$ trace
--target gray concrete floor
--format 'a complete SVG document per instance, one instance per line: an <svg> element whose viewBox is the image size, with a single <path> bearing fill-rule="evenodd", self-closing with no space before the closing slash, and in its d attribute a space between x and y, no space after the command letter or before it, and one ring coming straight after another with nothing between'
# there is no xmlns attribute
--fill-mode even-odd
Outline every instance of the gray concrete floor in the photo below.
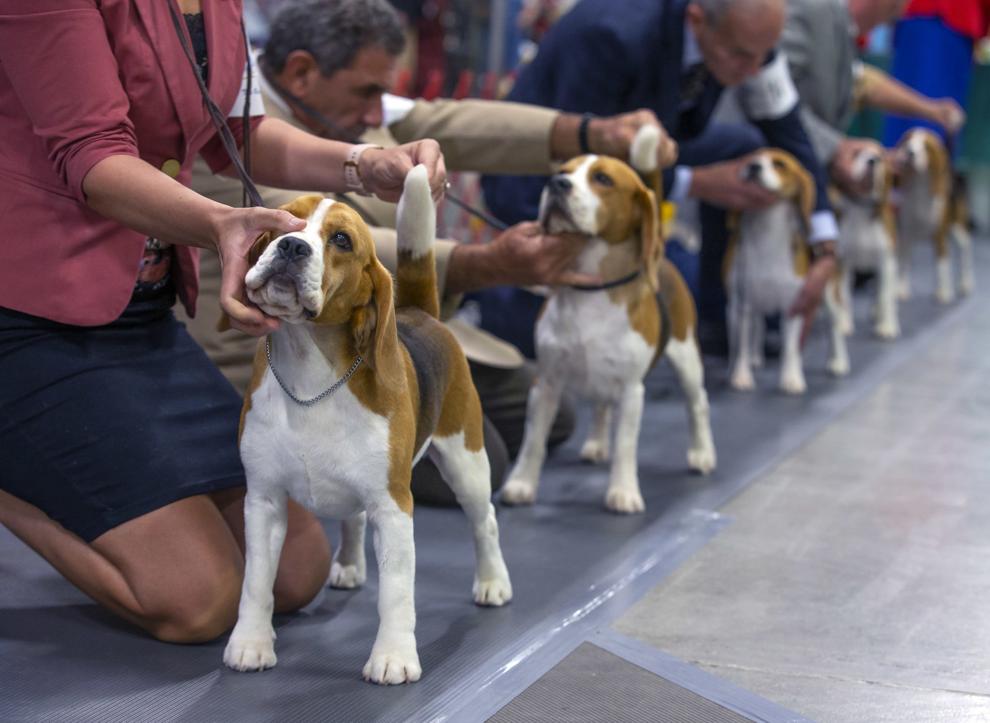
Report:
<svg viewBox="0 0 990 723"><path fill-rule="evenodd" d="M721 510L731 521L720 534L630 609L614 626L616 630L809 718L821 721L990 721L990 533L990 292L986 272L983 285L933 343L885 379L870 394Z"/></svg>

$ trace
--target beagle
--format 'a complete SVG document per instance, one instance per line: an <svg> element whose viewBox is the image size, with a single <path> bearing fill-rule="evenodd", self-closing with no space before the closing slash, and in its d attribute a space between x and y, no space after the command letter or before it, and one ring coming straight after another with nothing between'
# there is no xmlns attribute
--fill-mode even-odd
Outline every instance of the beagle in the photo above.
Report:
<svg viewBox="0 0 990 723"><path fill-rule="evenodd" d="M755 155L741 170L742 177L776 194L779 200L765 209L742 212L729 220L735 232L723 261L729 299L728 318L731 328L732 362L730 384L733 389L747 391L756 388L752 368L761 363L762 321L768 315L780 313L783 334L779 388L787 394L803 394L806 390L800 347L803 318L790 316L788 311L798 294L810 264L807 236L816 195L813 177L791 154L778 149L767 149ZM849 368L847 347L833 312L829 370L836 375L847 373Z"/></svg>
<svg viewBox="0 0 990 723"><path fill-rule="evenodd" d="M955 241L960 253L960 293L964 295L971 293L974 283L972 242L965 219L960 217L961 204L953 202L953 181L950 156L940 137L928 129L914 128L904 134L894 152L900 201L897 217L900 271L898 294L902 300L911 297L910 260L914 247L933 240L936 260L936 299L941 303L950 303L955 295L951 262L950 237Z"/></svg>
<svg viewBox="0 0 990 723"><path fill-rule="evenodd" d="M224 663L237 670L260 670L274 666L273 585L286 528L286 500L290 497L320 516L343 517L342 539L330 573L330 586L351 589L365 582L365 521L371 522L379 571L379 628L363 678L381 684L413 683L422 675L415 641L413 503L410 487L412 464L428 452L454 491L472 524L477 562L473 591L477 605L501 606L512 598L512 588L499 546L498 528L490 496L489 463L483 446L481 406L465 358L452 334L437 320L438 303L433 254L435 213L425 169L420 165L408 174L398 212L399 257L394 295L392 278L376 257L369 230L358 214L346 205L315 195L302 196L283 208L308 221L304 231L275 237L268 233L255 244L246 281L249 299L283 324L259 346L241 415L240 448L247 479L245 506L246 566L238 618L223 656Z"/></svg>
<svg viewBox="0 0 990 723"><path fill-rule="evenodd" d="M857 189L840 189L834 195L834 206L839 216L840 241L843 251L841 278L838 287L830 286L827 292L827 303L837 304L842 332L849 336L855 328L851 300L853 273L857 271L872 271L877 273L877 293L874 332L880 338L893 339L900 335L897 293L896 219L891 197L893 182L893 172L880 144L872 144L859 150L853 159L852 177Z"/></svg>
<svg viewBox="0 0 990 723"><path fill-rule="evenodd" d="M539 317L535 332L538 372L529 396L523 446L500 497L505 504L528 504L534 502L546 451L546 436L565 388L597 402L594 426L580 453L587 461L604 461L609 458L611 412L616 408L615 450L605 502L607 509L625 514L644 510L637 472L637 448L644 398L643 378L662 354L671 361L687 397L691 434L688 462L691 468L705 474L716 467L716 452L710 427L708 399L703 381L704 372L695 336L696 314L692 298L677 269L665 260L654 195L627 164L615 159L589 155L573 158L547 183L540 202L540 222L549 233L577 233L586 237L576 268L607 280L599 287L558 287L552 291Z"/></svg>

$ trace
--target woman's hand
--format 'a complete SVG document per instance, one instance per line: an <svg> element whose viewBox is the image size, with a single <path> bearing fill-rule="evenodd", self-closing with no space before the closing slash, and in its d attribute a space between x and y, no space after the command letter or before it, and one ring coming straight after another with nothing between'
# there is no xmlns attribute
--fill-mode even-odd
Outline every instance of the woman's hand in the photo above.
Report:
<svg viewBox="0 0 990 723"><path fill-rule="evenodd" d="M367 191L386 201L397 202L402 192L406 175L415 165L422 163L426 168L434 201L439 201L442 197L446 181L446 170L443 157L437 142L431 139L426 139L387 149L367 149L361 155L359 161L359 174Z"/></svg>
<svg viewBox="0 0 990 723"><path fill-rule="evenodd" d="M220 296L220 306L228 316L232 327L253 336L263 336L277 329L280 321L266 315L247 301L245 290L245 277L249 269L248 255L251 247L262 233L270 231L280 234L303 230L307 222L283 210L260 208L237 208L223 207L214 223L214 235L222 269Z"/></svg>

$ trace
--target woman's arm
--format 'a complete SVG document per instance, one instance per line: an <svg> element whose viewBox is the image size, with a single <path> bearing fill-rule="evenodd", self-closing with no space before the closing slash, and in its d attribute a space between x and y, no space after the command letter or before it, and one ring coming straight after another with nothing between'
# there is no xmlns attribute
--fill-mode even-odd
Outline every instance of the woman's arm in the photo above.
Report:
<svg viewBox="0 0 990 723"><path fill-rule="evenodd" d="M344 178L344 163L352 145L320 138L277 119L265 118L252 133L251 171L254 181L274 187L306 189L322 192L342 192L348 190ZM398 201L406 174L414 165L425 164L435 200L442 195L446 177L445 165L437 143L432 140L422 140L387 149L370 148L360 155L359 173L366 190L387 201ZM232 175L233 167L223 170L224 175Z"/></svg>
<svg viewBox="0 0 990 723"><path fill-rule="evenodd" d="M83 189L89 206L98 213L136 230L167 242L216 249L223 267L220 302L235 327L252 335L261 335L276 329L279 323L244 302L244 277L248 269L247 255L251 245L260 234L268 230L284 233L302 229L306 223L285 211L262 208L236 209L214 202L187 188L142 160L131 155L111 155L96 163L83 179Z"/></svg>

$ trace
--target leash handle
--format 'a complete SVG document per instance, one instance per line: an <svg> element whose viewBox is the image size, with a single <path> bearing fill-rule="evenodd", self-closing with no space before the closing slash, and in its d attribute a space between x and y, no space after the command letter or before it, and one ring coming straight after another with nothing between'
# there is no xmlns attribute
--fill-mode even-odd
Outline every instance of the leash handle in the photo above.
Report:
<svg viewBox="0 0 990 723"><path fill-rule="evenodd" d="M240 178L247 196L253 206L264 206L263 201L242 160L236 142L223 114L209 95L206 84L196 67L195 56L173 3L167 0L175 29L194 76L198 83L208 114L221 139L222 143ZM251 79L251 63L249 46L245 32L245 47L249 90ZM249 134L249 122L244 127L245 157L249 159L250 155L248 138ZM244 117L249 120L249 109L250 95L244 98ZM244 28L242 22L242 33Z"/></svg>

